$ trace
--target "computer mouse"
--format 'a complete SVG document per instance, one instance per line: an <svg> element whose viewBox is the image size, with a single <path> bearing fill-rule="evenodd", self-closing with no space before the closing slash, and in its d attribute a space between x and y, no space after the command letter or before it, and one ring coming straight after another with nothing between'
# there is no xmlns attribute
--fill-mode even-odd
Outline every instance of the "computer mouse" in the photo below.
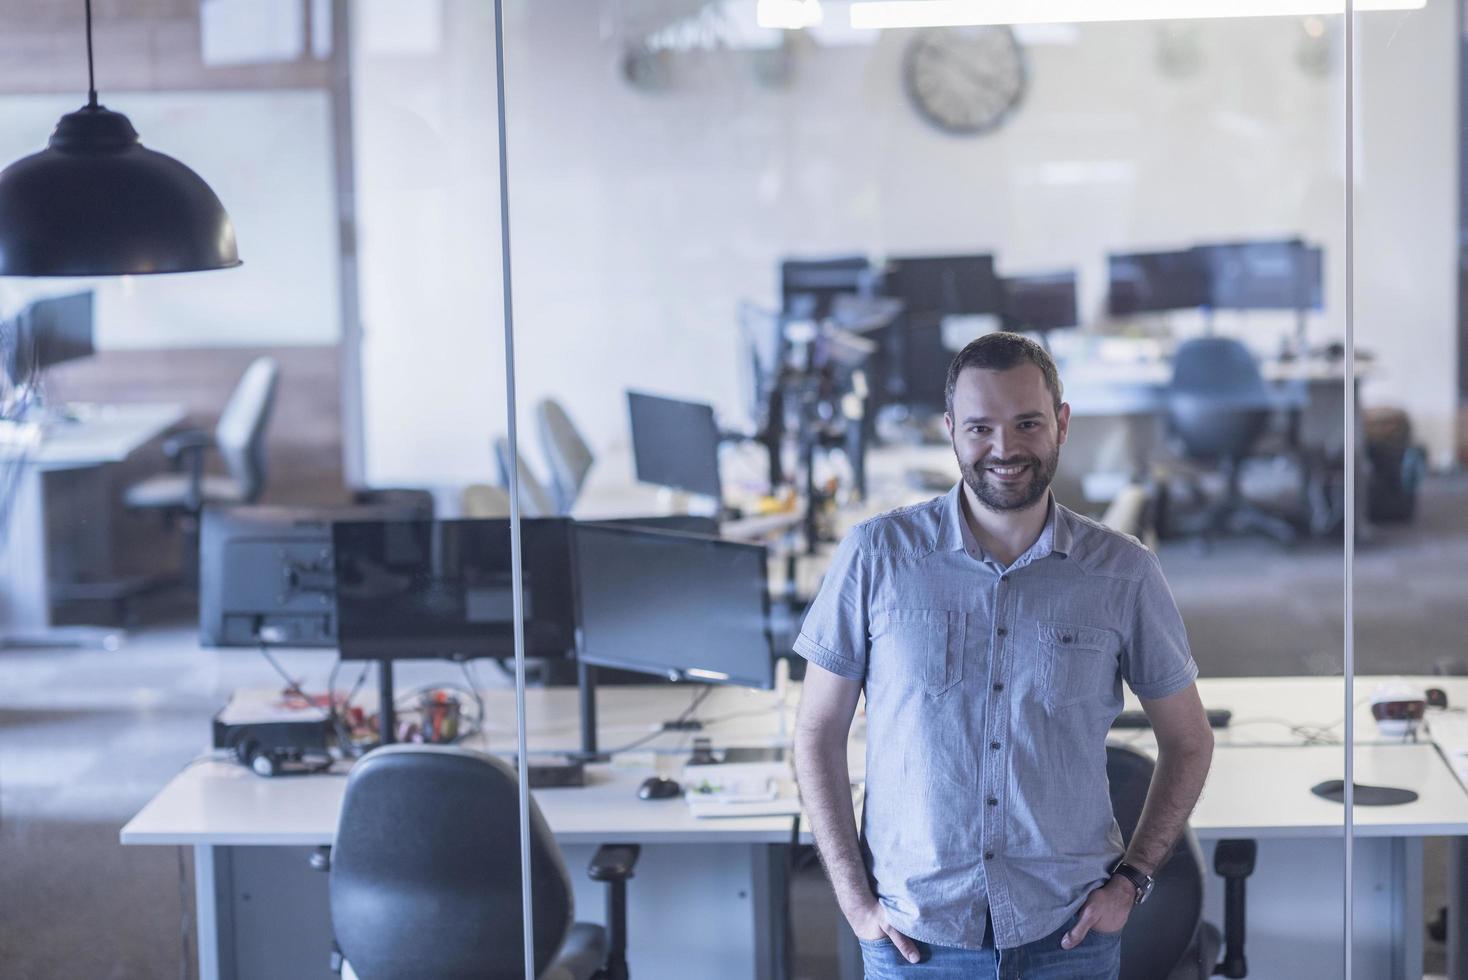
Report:
<svg viewBox="0 0 1468 980"><path fill-rule="evenodd" d="M659 776L652 776L645 780L639 787L638 796L640 800L656 800L676 797L681 794L681 786L677 781L670 778Z"/></svg>

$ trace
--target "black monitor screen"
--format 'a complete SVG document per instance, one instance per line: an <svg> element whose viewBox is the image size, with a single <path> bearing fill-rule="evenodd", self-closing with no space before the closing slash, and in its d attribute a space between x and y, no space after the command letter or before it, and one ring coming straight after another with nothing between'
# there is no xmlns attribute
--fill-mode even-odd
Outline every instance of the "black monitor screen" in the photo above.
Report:
<svg viewBox="0 0 1468 980"><path fill-rule="evenodd" d="M869 260L863 256L845 256L825 259L789 259L782 261L780 268L782 310L787 315L822 319L829 315L834 297L845 294L859 294L866 291L871 277Z"/></svg>
<svg viewBox="0 0 1468 980"><path fill-rule="evenodd" d="M957 352L944 344L942 321L937 315L909 318L908 326L903 335L903 388L902 403L915 410L941 412L946 409L946 381L950 366Z"/></svg>
<svg viewBox="0 0 1468 980"><path fill-rule="evenodd" d="M1108 309L1113 316L1187 309L1205 306L1209 301L1208 279L1202 256L1197 250L1190 249L1183 251L1109 255L1109 284Z"/></svg>
<svg viewBox="0 0 1468 980"><path fill-rule="evenodd" d="M1199 251L1204 255L1211 282L1211 306L1220 309L1255 310L1303 310L1316 307L1319 293L1320 266L1312 261L1312 251L1318 259L1319 249L1309 249L1299 239L1229 243L1200 246Z"/></svg>
<svg viewBox="0 0 1468 980"><path fill-rule="evenodd" d="M1002 282L1003 304L1003 316L1006 328L1013 330L1047 330L1078 325L1077 306L1077 285L1074 271L1053 274L1006 278Z"/></svg>
<svg viewBox="0 0 1468 980"><path fill-rule="evenodd" d="M885 287L888 295L901 299L908 314L971 315L1000 313L998 284L995 278L992 255L955 255L951 256L894 258L890 262Z"/></svg>
<svg viewBox="0 0 1468 980"><path fill-rule="evenodd" d="M706 404L682 401L629 391L628 400L636 477L640 481L721 499L718 453L719 435L712 407Z"/></svg>
<svg viewBox="0 0 1468 980"><path fill-rule="evenodd" d="M335 524L332 529L340 652L344 659L468 658L514 656L510 522L504 519L448 521L383 521ZM570 566L570 521L566 519L526 519L522 521L526 655L559 656L574 652L575 625Z"/></svg>
<svg viewBox="0 0 1468 980"><path fill-rule="evenodd" d="M91 356L94 352L93 339L94 309L93 294L91 291L35 301L17 317L15 342L6 352L5 368L12 381L19 383L29 378L37 371L65 361Z"/></svg>
<svg viewBox="0 0 1468 980"><path fill-rule="evenodd" d="M767 689L773 687L773 651L769 628L765 547L690 535L579 523L574 531L581 632L578 654L584 662L691 680L736 684Z"/></svg>

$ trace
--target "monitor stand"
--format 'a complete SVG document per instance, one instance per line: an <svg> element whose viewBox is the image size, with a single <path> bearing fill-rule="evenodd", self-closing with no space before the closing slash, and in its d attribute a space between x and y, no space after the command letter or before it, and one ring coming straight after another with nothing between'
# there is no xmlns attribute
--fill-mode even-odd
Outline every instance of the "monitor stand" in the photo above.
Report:
<svg viewBox="0 0 1468 980"><path fill-rule="evenodd" d="M378 710L379 732L379 746L391 745L395 740L396 723L393 672L393 661L388 658L377 659L378 669L379 703Z"/></svg>
<svg viewBox="0 0 1468 980"><path fill-rule="evenodd" d="M609 760L609 756L599 751L597 741L596 698L595 685L596 667L577 658L578 692L581 735L581 749L574 757L583 762L604 762Z"/></svg>

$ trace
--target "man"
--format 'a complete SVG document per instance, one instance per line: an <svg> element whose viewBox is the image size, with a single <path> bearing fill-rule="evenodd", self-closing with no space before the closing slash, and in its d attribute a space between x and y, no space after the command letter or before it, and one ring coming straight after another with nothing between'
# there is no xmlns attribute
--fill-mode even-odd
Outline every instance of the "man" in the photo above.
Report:
<svg viewBox="0 0 1468 980"><path fill-rule="evenodd" d="M1053 361L1042 347L1016 334L992 333L959 352L948 372L945 422L963 478L948 495L859 524L841 543L794 646L809 662L797 723L796 761L802 796L840 907L860 941L867 978L934 976L1095 980L1118 975L1121 930L1183 829L1203 785L1213 746L1182 621L1155 557L1137 541L1065 509L1048 493L1070 418ZM1126 853L1110 805L1103 740L1121 706L1123 678L1141 699L1158 741L1157 766L1140 823ZM866 790L860 841L853 816L846 751L850 723L864 688L867 720Z"/></svg>

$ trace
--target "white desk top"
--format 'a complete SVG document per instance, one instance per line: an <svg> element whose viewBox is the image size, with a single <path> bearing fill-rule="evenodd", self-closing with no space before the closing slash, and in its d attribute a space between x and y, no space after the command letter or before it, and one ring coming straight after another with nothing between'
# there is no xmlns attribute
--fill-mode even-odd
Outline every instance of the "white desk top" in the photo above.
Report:
<svg viewBox="0 0 1468 980"><path fill-rule="evenodd" d="M332 842L346 782L345 775L262 778L234 763L208 761L194 764L175 777L121 830L121 844L321 846ZM654 771L648 767L626 768L605 765L589 767L587 787L531 791L550 828L562 844L621 842L645 844L692 843L774 843L790 841L794 825L791 816L696 819L681 798L645 802L637 797L637 787Z"/></svg>
<svg viewBox="0 0 1468 980"><path fill-rule="evenodd" d="M1208 781L1189 823L1200 837L1211 839L1238 836L1277 838L1344 836L1344 806L1313 795L1309 788L1323 781L1344 778L1344 750L1339 745L1284 748L1253 746L1215 750ZM1468 835L1468 796L1432 744L1410 745L1356 745L1354 783L1409 788L1421 794L1416 802L1385 807L1355 805L1354 835L1360 837Z"/></svg>
<svg viewBox="0 0 1468 980"><path fill-rule="evenodd" d="M120 462L138 448L184 418L185 412L183 405L168 403L141 403L112 405L74 406L77 416L74 421L57 421L46 425L41 443L28 458L29 464L48 469L61 469Z"/></svg>
<svg viewBox="0 0 1468 980"><path fill-rule="evenodd" d="M179 774L122 829L123 844L321 844L330 842L345 783L344 776L263 779L229 762L201 762ZM1209 780L1191 822L1199 836L1316 837L1343 833L1343 807L1310 794L1310 786L1345 774L1341 745L1306 746L1285 726L1260 723L1220 730ZM682 759L691 733L670 732L653 739L623 765L593 767L591 785L585 788L536 790L535 796L549 824L563 843L590 843L613 838L641 843L787 841L793 828L789 817L697 819L680 799L653 802L636 799L636 786L653 771L653 752ZM1358 836L1468 835L1468 795L1432 744L1383 744L1363 700L1380 678L1358 678L1358 740L1355 759L1357 784L1404 786L1422 794L1417 802L1396 807L1355 807ZM1206 679L1198 683L1206 705L1230 708L1241 721L1273 714L1313 726L1327 726L1338 718L1343 691L1341 678ZM716 746L783 744L779 707L774 693L715 687L696 713ZM599 740L603 749L631 743L689 706L688 687L607 687L598 691ZM580 745L574 688L527 690L527 728L532 753L570 750ZM486 691L489 747L501 753L513 752L513 691ZM1413 678L1448 689L1450 704L1468 704L1468 678ZM1146 733L1113 731L1113 739L1153 751ZM859 763L866 727L860 718L853 731L853 763ZM787 690L785 732L791 731L799 684ZM672 775L674 762L659 755L661 771Z"/></svg>

